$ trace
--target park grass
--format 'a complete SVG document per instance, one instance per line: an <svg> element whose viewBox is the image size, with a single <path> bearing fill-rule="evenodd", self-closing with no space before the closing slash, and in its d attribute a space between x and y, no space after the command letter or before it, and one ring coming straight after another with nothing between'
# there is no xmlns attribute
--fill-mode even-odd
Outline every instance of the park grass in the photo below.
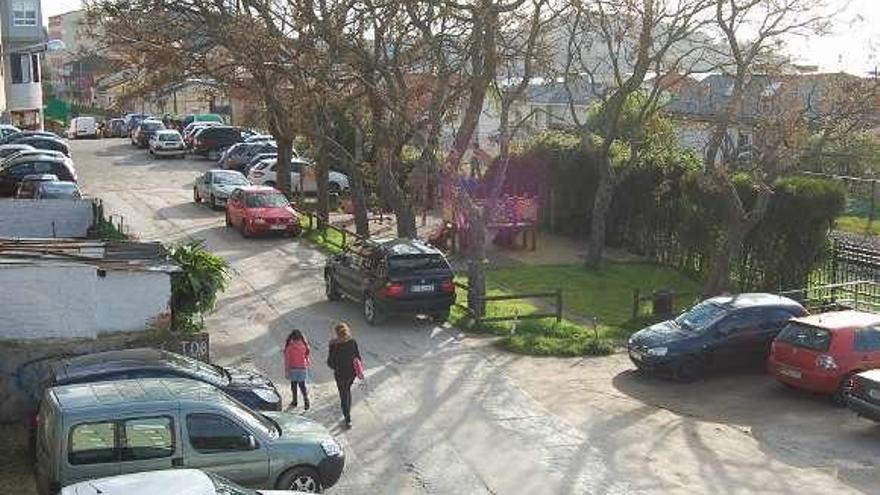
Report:
<svg viewBox="0 0 880 495"><path fill-rule="evenodd" d="M453 310L451 321L462 328L501 336L500 346L515 352L536 355L568 356L609 354L635 331L655 321L651 316L632 317L632 290L637 289L648 292L661 289L670 289L687 296L676 299L679 307L689 306L699 289L698 282L672 269L648 263L611 263L597 271L588 271L577 265L537 266L518 266L488 270L488 295L495 295L562 290L565 310L569 317L558 323L552 318L518 321L515 327L511 322L492 322L483 324L476 328L466 312L458 307ZM487 316L507 316L549 311L547 307L540 307L530 301L500 301L487 303ZM458 301L463 304L467 298L464 290L458 289ZM458 282L467 282L463 277Z"/></svg>
<svg viewBox="0 0 880 495"><path fill-rule="evenodd" d="M868 229L868 218L859 216L849 215L838 216L835 222L835 228L840 231L861 234L880 235L880 219L875 219Z"/></svg>

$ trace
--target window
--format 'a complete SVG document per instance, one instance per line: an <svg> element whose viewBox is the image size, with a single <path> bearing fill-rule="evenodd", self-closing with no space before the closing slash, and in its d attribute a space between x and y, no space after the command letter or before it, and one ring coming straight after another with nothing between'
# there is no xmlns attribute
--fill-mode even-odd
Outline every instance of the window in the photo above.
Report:
<svg viewBox="0 0 880 495"><path fill-rule="evenodd" d="M160 458L172 456L175 451L175 447L172 418L167 417L154 417L127 420L123 423L122 460L142 460Z"/></svg>
<svg viewBox="0 0 880 495"><path fill-rule="evenodd" d="M12 4L13 18L13 26L37 26L36 0L13 0Z"/></svg>
<svg viewBox="0 0 880 495"><path fill-rule="evenodd" d="M867 352L880 351L880 328L876 327L868 327L859 330L856 332L854 346L854 350Z"/></svg>
<svg viewBox="0 0 880 495"><path fill-rule="evenodd" d="M832 334L826 329L806 325L799 323L790 323L779 335L776 341L787 343L797 347L823 352L827 351L830 347L832 338Z"/></svg>
<svg viewBox="0 0 880 495"><path fill-rule="evenodd" d="M251 435L237 424L222 416L211 414L192 414L187 416L187 428L190 443L195 450L201 453L216 453L252 450L250 442Z"/></svg>
<svg viewBox="0 0 880 495"><path fill-rule="evenodd" d="M68 462L73 465L104 463L114 462L118 460L116 445L116 426L112 421L102 423L87 423L74 426L70 432L68 446Z"/></svg>

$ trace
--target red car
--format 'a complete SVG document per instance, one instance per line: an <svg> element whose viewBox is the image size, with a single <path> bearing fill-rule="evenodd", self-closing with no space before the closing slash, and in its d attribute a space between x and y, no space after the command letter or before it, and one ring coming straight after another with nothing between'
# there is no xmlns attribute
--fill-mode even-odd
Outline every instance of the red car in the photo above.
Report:
<svg viewBox="0 0 880 495"><path fill-rule="evenodd" d="M226 204L226 225L238 228L243 236L247 237L258 234L275 233L284 233L296 236L301 232L301 228L298 216L285 196L275 189L267 186L250 186L236 189L231 195Z"/></svg>
<svg viewBox="0 0 880 495"><path fill-rule="evenodd" d="M859 372L880 367L880 315L856 311L837 311L795 319L777 336L772 345L768 365L769 372L780 382L796 387L825 394L832 394L836 402L844 403L852 376Z"/></svg>

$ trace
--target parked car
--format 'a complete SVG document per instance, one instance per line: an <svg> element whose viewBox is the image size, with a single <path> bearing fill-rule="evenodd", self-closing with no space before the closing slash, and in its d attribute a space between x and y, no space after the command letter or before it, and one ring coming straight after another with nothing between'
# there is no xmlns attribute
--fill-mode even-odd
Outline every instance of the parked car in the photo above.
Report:
<svg viewBox="0 0 880 495"><path fill-rule="evenodd" d="M175 130L159 130L151 135L148 145L150 154L156 156L171 156L184 157L187 153L181 136L179 132Z"/></svg>
<svg viewBox="0 0 880 495"><path fill-rule="evenodd" d="M53 361L47 374L43 379L43 387L90 382L106 381L130 378L147 378L176 377L192 379L213 385L247 406L256 410L281 411L281 399L273 383L266 376L252 371L204 363L189 357L167 351L150 348L136 348L87 354ZM36 391L32 396L40 396L42 391Z"/></svg>
<svg viewBox="0 0 880 495"><path fill-rule="evenodd" d="M345 297L362 304L365 320L371 325L381 323L389 314L427 314L439 322L448 319L450 308L455 302L454 274L447 260L440 251L420 241L396 238L392 239L361 241L355 243L340 254L329 258L326 263L324 272L326 297L333 302Z"/></svg>
<svg viewBox="0 0 880 495"><path fill-rule="evenodd" d="M83 194L76 183L65 181L45 181L36 183L33 198L36 199L83 199Z"/></svg>
<svg viewBox="0 0 880 495"><path fill-rule="evenodd" d="M194 137L197 132L208 127L223 125L215 122L195 122L185 126L182 134L184 138L184 141L188 148L192 148L192 141Z"/></svg>
<svg viewBox="0 0 880 495"><path fill-rule="evenodd" d="M61 152L57 151L38 149L29 146L30 149L25 149L8 156L0 161L0 168L2 168L20 162L29 160L37 156L45 156L69 160L69 158Z"/></svg>
<svg viewBox="0 0 880 495"><path fill-rule="evenodd" d="M243 171L245 165L251 161L256 156L260 154L273 153L277 153L277 147L274 141L268 141L264 142L252 142L248 143L244 142L235 144L228 149L221 158L218 163L221 168Z"/></svg>
<svg viewBox="0 0 880 495"><path fill-rule="evenodd" d="M824 394L831 394L836 403L845 403L851 378L857 373L880 367L880 315L856 311L835 311L793 320L779 335L773 343L768 368L771 374L782 383L803 389Z"/></svg>
<svg viewBox="0 0 880 495"><path fill-rule="evenodd" d="M129 113L124 116L124 119L126 131L126 136L130 137L138 126L144 120L150 119L152 117L148 114L144 113Z"/></svg>
<svg viewBox="0 0 880 495"><path fill-rule="evenodd" d="M60 136L47 131L37 131L23 130L25 131L13 132L5 135L4 137L0 138L0 144L12 144L17 142L18 140L31 137L44 137L54 139L60 139Z"/></svg>
<svg viewBox="0 0 880 495"><path fill-rule="evenodd" d="M208 113L206 114L191 114L184 117L182 124L185 127L193 123L200 123L207 122L214 123L222 125L224 121L221 115Z"/></svg>
<svg viewBox="0 0 880 495"><path fill-rule="evenodd" d="M317 192L316 172L314 166L309 162L301 158L293 158L290 163L291 177L291 188L298 193L301 188L303 192L313 194ZM248 174L248 179L254 184L263 185L274 187L277 183L277 159L270 159L262 162L253 167ZM340 193L348 190L350 186L349 178L344 174L331 170L329 174L329 181L328 188L331 193Z"/></svg>
<svg viewBox="0 0 880 495"><path fill-rule="evenodd" d="M5 124L0 124L0 138L8 136L12 134L20 133L21 129L11 125Z"/></svg>
<svg viewBox="0 0 880 495"><path fill-rule="evenodd" d="M76 182L77 178L73 163L68 159L45 156L34 156L22 161L17 161L4 167L0 172L0 196L7 197L14 195L20 182L27 176L39 174L53 174L61 181Z"/></svg>
<svg viewBox="0 0 880 495"><path fill-rule="evenodd" d="M246 486L264 488L296 488L309 492L316 492L334 485L341 475L344 463L344 451L324 426L298 415L273 412L259 413L243 405L209 384L181 378L152 378L66 385L47 389L40 404L36 441L36 479L40 494L59 492L62 487L81 481L113 475L186 467L198 467Z"/></svg>
<svg viewBox="0 0 880 495"><path fill-rule="evenodd" d="M270 152L268 153L260 153L256 155L246 164L242 168L241 172L246 176L248 176L251 170L261 162L268 160L277 160L277 152Z"/></svg>
<svg viewBox="0 0 880 495"><path fill-rule="evenodd" d="M212 209L216 209L225 204L230 196L236 189L250 185L247 179L240 172L218 169L213 169L207 171L196 180L193 189L193 194L194 202L199 203L205 200Z"/></svg>
<svg viewBox="0 0 880 495"><path fill-rule="evenodd" d="M141 122L133 132L131 138L131 144L139 148L148 148L150 138L157 132L166 128L162 121L150 119L148 119Z"/></svg>
<svg viewBox="0 0 880 495"><path fill-rule="evenodd" d="M285 196L273 188L257 186L246 186L234 190L226 203L226 226L238 229L245 238L258 234L277 233L297 236L302 232L298 216Z"/></svg>
<svg viewBox="0 0 880 495"><path fill-rule="evenodd" d="M108 121L105 127L105 137L119 138L127 136L125 120L120 118L115 118Z"/></svg>
<svg viewBox="0 0 880 495"><path fill-rule="evenodd" d="M34 199L36 187L39 183L46 182L58 182L58 177L52 174L34 174L23 177L16 190L14 197L18 199Z"/></svg>
<svg viewBox="0 0 880 495"><path fill-rule="evenodd" d="M729 296L720 296L705 300L674 319L665 321L638 331L629 339L627 347L630 358L639 370L668 374L679 381L692 381L702 377L707 369L734 368L765 363L772 341L791 318L805 316L808 312L798 303L790 299L776 295L759 293L748 293Z"/></svg>
<svg viewBox="0 0 880 495"><path fill-rule="evenodd" d="M68 139L89 138L94 139L98 137L98 123L94 116L83 116L71 119L68 129L67 134Z"/></svg>
<svg viewBox="0 0 880 495"><path fill-rule="evenodd" d="M243 141L243 129L238 127L226 126L212 126L204 129L193 137L192 152L204 156L211 160L217 160L223 150L236 143Z"/></svg>
<svg viewBox="0 0 880 495"><path fill-rule="evenodd" d="M35 148L40 149L60 152L69 157L70 155L70 151L67 143L58 138L39 135L32 135L15 139L12 143L19 144L24 144L29 145Z"/></svg>
<svg viewBox="0 0 880 495"><path fill-rule="evenodd" d="M16 154L22 151L28 150L32 150L37 149L32 146L24 144L7 144L3 145L0 145L0 160L5 160L6 158Z"/></svg>
<svg viewBox="0 0 880 495"><path fill-rule="evenodd" d="M185 487L185 495L301 495L307 492L284 490L263 490L257 491L246 488L218 475L196 469L169 469L171 470L152 471L99 478L70 485L62 489L61 495L181 495L181 487Z"/></svg>

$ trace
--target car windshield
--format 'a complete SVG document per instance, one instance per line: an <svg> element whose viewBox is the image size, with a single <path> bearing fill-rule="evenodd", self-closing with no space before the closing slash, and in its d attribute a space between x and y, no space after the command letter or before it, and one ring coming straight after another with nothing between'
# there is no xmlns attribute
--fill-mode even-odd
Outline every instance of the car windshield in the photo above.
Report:
<svg viewBox="0 0 880 495"><path fill-rule="evenodd" d="M206 471L205 473L210 479L215 489L214 493L217 495L256 495L258 492L240 486L231 481Z"/></svg>
<svg viewBox="0 0 880 495"><path fill-rule="evenodd" d="M42 191L41 197L49 199L53 199L72 198L77 199L81 197L78 189L76 185L72 183L55 182L44 183L41 187Z"/></svg>
<svg viewBox="0 0 880 495"><path fill-rule="evenodd" d="M812 326L797 322L793 322L784 328L777 337L776 341L787 343L797 347L823 352L827 351L830 347L832 336L831 332L826 329Z"/></svg>
<svg viewBox="0 0 880 495"><path fill-rule="evenodd" d="M441 255L418 255L416 256L398 256L389 258L389 268L391 273L396 273L420 270L438 270L448 268L447 264Z"/></svg>
<svg viewBox="0 0 880 495"><path fill-rule="evenodd" d="M223 369L218 366L210 365L182 355L173 353L164 353L164 359L170 366L187 374L194 375L214 385L227 385L230 380L228 376Z"/></svg>
<svg viewBox="0 0 880 495"><path fill-rule="evenodd" d="M687 330L696 331L702 331L706 329L725 315L727 314L727 310L719 305L709 302L702 302L675 319L676 323Z"/></svg>
<svg viewBox="0 0 880 495"><path fill-rule="evenodd" d="M162 141L167 141L171 142L180 141L180 137L178 134L174 133L164 133L159 135L159 140Z"/></svg>
<svg viewBox="0 0 880 495"><path fill-rule="evenodd" d="M224 396L223 399L227 401L230 406L236 411L237 415L241 419L254 429L258 429L264 432L271 437L277 437L281 434L280 426L273 420L257 412L242 404L232 397Z"/></svg>
<svg viewBox="0 0 880 495"><path fill-rule="evenodd" d="M246 204L248 208L260 208L283 207L287 206L289 203L287 199L281 194L269 194L260 193L256 194L250 194L246 196Z"/></svg>
<svg viewBox="0 0 880 495"><path fill-rule="evenodd" d="M224 173L214 173L214 183L218 184L227 185L247 185L248 181L242 174L233 172L228 172Z"/></svg>
<svg viewBox="0 0 880 495"><path fill-rule="evenodd" d="M156 130L164 128L164 124L160 122L144 122L140 124L143 131L148 131Z"/></svg>

